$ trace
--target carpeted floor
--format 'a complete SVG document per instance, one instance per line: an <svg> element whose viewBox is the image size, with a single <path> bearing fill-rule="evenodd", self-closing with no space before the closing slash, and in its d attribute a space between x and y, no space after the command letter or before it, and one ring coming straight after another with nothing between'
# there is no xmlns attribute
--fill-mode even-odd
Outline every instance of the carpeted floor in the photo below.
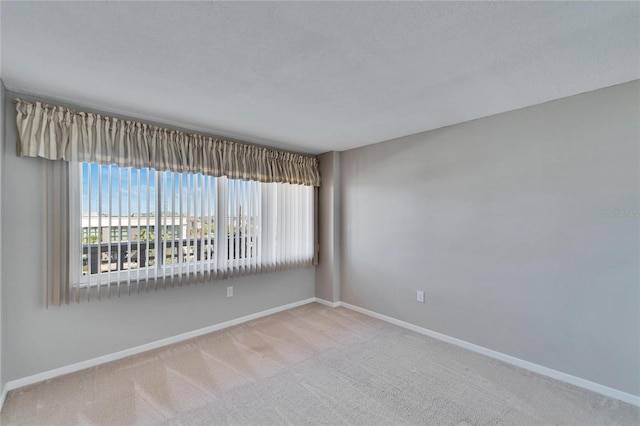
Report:
<svg viewBox="0 0 640 426"><path fill-rule="evenodd" d="M130 424L248 424L259 425L282 424L355 424L378 425L423 424L473 425L488 424L640 424L640 408L627 404L521 369L342 308L333 309L314 303L171 346L10 392L0 419L1 424L54 425L89 424L119 425Z"/></svg>

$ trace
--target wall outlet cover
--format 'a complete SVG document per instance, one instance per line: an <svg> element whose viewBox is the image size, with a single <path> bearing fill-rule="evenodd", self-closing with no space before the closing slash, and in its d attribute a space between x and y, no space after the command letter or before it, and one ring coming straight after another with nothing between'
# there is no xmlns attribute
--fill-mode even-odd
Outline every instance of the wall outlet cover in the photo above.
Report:
<svg viewBox="0 0 640 426"><path fill-rule="evenodd" d="M233 287L231 286L229 287L227 287L227 297L232 297L233 295Z"/></svg>
<svg viewBox="0 0 640 426"><path fill-rule="evenodd" d="M417 293L417 301L420 302L424 302L424 291L420 290L418 290Z"/></svg>

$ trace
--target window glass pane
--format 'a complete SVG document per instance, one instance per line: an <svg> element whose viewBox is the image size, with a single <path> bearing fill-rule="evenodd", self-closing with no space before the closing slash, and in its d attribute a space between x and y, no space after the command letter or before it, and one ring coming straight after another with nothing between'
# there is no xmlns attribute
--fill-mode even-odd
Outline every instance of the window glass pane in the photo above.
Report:
<svg viewBox="0 0 640 426"><path fill-rule="evenodd" d="M264 183L186 173L160 172L150 169L137 169L84 163L80 166L81 210L75 216L81 227L81 240L77 252L82 254L82 274L88 283L98 285L111 282L136 282L160 276L224 276L273 268L309 264L313 256L313 187L275 183Z"/></svg>

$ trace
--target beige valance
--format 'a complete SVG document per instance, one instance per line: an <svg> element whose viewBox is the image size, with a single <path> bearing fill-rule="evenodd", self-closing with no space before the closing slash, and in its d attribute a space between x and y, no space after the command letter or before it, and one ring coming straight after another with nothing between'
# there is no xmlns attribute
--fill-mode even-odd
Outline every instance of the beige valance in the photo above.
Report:
<svg viewBox="0 0 640 426"><path fill-rule="evenodd" d="M195 134L190 134L143 123L104 116L98 114L74 111L67 108L15 99L19 140L18 148L20 156L41 157L52 160L80 161L139 168L148 167L163 171L187 172L265 182L280 182L313 186L321 185L317 158Z"/></svg>

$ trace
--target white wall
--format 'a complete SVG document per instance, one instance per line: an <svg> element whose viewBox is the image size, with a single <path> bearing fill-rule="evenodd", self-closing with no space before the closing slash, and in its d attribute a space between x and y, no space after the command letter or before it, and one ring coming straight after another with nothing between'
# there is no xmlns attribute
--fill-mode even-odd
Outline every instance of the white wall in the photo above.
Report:
<svg viewBox="0 0 640 426"><path fill-rule="evenodd" d="M640 206L640 81L636 81L556 101L341 153L342 203L342 301L632 394L640 396L640 227L638 213ZM426 291L426 303L415 302L418 288ZM621 211L619 218L608 214Z"/></svg>
<svg viewBox="0 0 640 426"><path fill-rule="evenodd" d="M44 234L44 195L42 189L45 176L43 159L17 157L15 147L16 140L15 107L9 102L18 95L7 91L5 118L4 164L2 170L4 189L2 193L2 303L4 328L2 337L4 352L2 361L3 379L9 381L133 347L279 306L314 297L314 267L214 282L196 287L170 289L144 294L48 309L44 308L44 275L40 262L43 257L41 239ZM228 285L234 285L234 297L227 299L225 290Z"/></svg>

